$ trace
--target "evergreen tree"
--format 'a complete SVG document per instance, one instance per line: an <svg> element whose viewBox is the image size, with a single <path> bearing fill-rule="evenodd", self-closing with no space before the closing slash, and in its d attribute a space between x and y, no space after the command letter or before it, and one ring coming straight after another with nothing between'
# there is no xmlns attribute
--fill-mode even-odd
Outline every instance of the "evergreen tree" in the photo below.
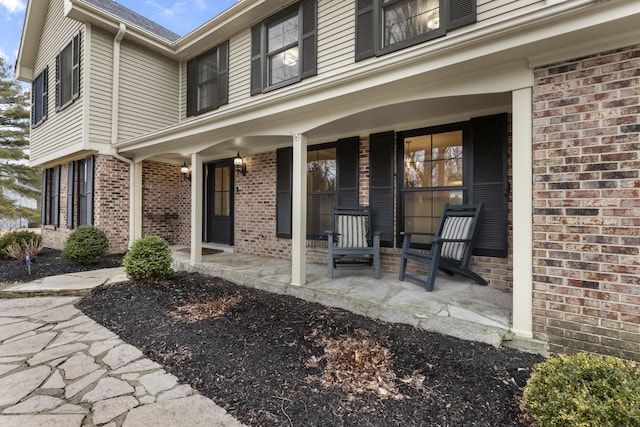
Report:
<svg viewBox="0 0 640 427"><path fill-rule="evenodd" d="M11 219L26 218L30 222L39 221L39 210L22 206L21 198L39 201L40 187L40 170L28 166L29 130L30 113L28 109L29 101L29 92L22 89L4 59L0 54L0 219Z"/></svg>

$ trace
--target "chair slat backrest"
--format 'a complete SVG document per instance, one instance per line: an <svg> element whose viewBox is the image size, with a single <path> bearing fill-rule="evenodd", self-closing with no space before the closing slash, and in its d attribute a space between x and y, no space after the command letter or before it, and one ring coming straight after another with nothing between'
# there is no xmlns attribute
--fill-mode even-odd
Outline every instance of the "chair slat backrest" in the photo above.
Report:
<svg viewBox="0 0 640 427"><path fill-rule="evenodd" d="M441 249L441 256L446 259L458 262L462 265L467 265L470 260L480 212L481 204L473 205L446 205L443 211L437 235L443 241ZM445 240L461 240L454 242L448 242Z"/></svg>
<svg viewBox="0 0 640 427"><path fill-rule="evenodd" d="M443 226L441 238L444 239L459 239L466 240L466 242L443 242L441 252L441 256L448 259L452 259L458 261L462 260L464 254L464 250L470 239L470 234L473 218L471 217L447 217Z"/></svg>
<svg viewBox="0 0 640 427"><path fill-rule="evenodd" d="M334 247L341 248L349 248L368 247L370 232L369 228L370 224L370 211L368 207L360 207L356 208L344 207L336 207L334 210L334 229L337 234L337 241Z"/></svg>

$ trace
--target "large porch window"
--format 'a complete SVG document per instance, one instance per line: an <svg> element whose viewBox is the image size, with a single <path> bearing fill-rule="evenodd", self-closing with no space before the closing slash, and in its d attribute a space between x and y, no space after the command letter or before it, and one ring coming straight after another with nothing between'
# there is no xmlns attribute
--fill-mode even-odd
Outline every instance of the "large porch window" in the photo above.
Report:
<svg viewBox="0 0 640 427"><path fill-rule="evenodd" d="M335 145L317 149L312 149L307 152L307 235L311 238L323 236L324 231L332 228L332 224L331 217L332 207L336 205L337 199L337 151Z"/></svg>
<svg viewBox="0 0 640 427"><path fill-rule="evenodd" d="M398 163L398 221L396 245L401 245L402 237L398 234L403 231L435 233L444 204L482 203L474 254L487 256L506 257L508 247L508 205L509 187L507 177L507 114L500 114L442 126L412 130L398 133L396 142ZM420 245L428 245L431 238L425 237L420 241L415 241Z"/></svg>
<svg viewBox="0 0 640 427"><path fill-rule="evenodd" d="M454 130L452 131L428 133L404 138L404 156L403 160L404 172L404 180L401 192L404 209L404 231L417 231L435 233L443 206L447 203L452 204L462 204L464 200L463 147L463 130ZM423 243L429 242L425 237Z"/></svg>

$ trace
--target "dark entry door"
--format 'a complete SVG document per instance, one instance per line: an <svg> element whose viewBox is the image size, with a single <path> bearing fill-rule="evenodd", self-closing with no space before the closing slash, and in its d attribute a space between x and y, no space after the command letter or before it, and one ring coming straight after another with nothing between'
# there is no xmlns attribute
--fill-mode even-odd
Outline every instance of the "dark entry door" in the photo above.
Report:
<svg viewBox="0 0 640 427"><path fill-rule="evenodd" d="M233 168L232 159L208 164L207 163L205 171L205 201L204 206L205 212L204 216L205 220L204 229L204 241L229 245L233 245L233 177Z"/></svg>

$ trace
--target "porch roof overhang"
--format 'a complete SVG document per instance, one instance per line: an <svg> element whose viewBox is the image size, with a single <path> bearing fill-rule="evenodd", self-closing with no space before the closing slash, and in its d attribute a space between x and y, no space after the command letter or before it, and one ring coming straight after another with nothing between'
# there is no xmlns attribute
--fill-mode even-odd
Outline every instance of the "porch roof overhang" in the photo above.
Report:
<svg viewBox="0 0 640 427"><path fill-rule="evenodd" d="M561 3L523 15L508 22L489 23L481 28L451 34L435 43L427 43L367 61L362 61L339 73L325 73L279 91L253 97L245 103L225 106L214 112L117 144L119 153L138 161L153 158L182 162L191 153L201 154L204 159L233 157L238 149L249 154L292 145L291 134L304 133L310 144L330 141L342 137L367 134L394 129L398 130L466 119L476 115L511 110L511 91L533 85L533 67L637 43L640 38L640 2L629 0L616 0L602 3L588 0Z"/></svg>

